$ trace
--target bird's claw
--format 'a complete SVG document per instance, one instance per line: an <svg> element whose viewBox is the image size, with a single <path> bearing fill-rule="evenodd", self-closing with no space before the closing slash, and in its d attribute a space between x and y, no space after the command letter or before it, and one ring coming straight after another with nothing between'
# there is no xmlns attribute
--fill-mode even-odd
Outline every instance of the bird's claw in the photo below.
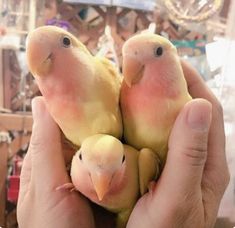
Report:
<svg viewBox="0 0 235 228"><path fill-rule="evenodd" d="M57 187L56 190L56 191L65 190L70 190L68 191L72 192L76 190L75 186L71 183L66 183L62 185Z"/></svg>

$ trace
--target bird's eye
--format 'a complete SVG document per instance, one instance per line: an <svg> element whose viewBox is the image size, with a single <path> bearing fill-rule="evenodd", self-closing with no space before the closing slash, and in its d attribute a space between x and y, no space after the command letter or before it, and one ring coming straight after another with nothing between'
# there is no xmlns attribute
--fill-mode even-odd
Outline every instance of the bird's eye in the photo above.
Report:
<svg viewBox="0 0 235 228"><path fill-rule="evenodd" d="M79 158L82 162L82 153L79 154Z"/></svg>
<svg viewBox="0 0 235 228"><path fill-rule="evenodd" d="M62 38L62 42L63 46L67 48L70 47L71 42L70 38L69 38L66 36Z"/></svg>
<svg viewBox="0 0 235 228"><path fill-rule="evenodd" d="M123 164L125 160L125 155L123 155L122 162Z"/></svg>
<svg viewBox="0 0 235 228"><path fill-rule="evenodd" d="M155 57L158 57L162 55L163 53L163 48L161 47L159 47L155 49L154 53Z"/></svg>

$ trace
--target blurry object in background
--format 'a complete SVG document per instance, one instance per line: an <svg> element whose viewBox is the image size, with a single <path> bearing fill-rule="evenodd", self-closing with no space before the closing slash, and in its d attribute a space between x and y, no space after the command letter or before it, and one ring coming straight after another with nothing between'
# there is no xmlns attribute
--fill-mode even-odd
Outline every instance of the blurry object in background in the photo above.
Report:
<svg viewBox="0 0 235 228"><path fill-rule="evenodd" d="M206 82L207 81L212 78L212 74L210 71L207 61L205 50L206 43L207 41L203 39L198 39L200 40L173 40L172 42L176 47L180 56L185 59L198 70L200 74L203 78Z"/></svg>
<svg viewBox="0 0 235 228"><path fill-rule="evenodd" d="M235 5L234 1L232 1L229 13L229 19L227 25L227 37L230 39L235 40Z"/></svg>
<svg viewBox="0 0 235 228"><path fill-rule="evenodd" d="M146 0L142 1L138 0L112 0L112 6L116 6L129 8L134 9L148 11L154 11L154 10L156 6L156 0Z"/></svg>
<svg viewBox="0 0 235 228"><path fill-rule="evenodd" d="M64 2L75 4L81 4L98 5L102 5L112 7L110 6L115 6L128 8L132 9L148 11L153 11L156 6L156 0L146 0L142 1L138 0L64 0Z"/></svg>
<svg viewBox="0 0 235 228"><path fill-rule="evenodd" d="M43 11L44 1L28 0L0 0L0 27L4 29L5 36L0 36L0 107L16 111L19 107L18 111L22 111L21 107L13 105L15 98L20 94L22 94L21 83L24 78L21 74L27 74L27 69L21 69L21 66L19 66L17 52L20 52L25 49L25 41L27 33L31 30L35 28L38 19L40 18ZM25 90L27 90L27 86L25 85Z"/></svg>
<svg viewBox="0 0 235 228"><path fill-rule="evenodd" d="M19 187L20 177L20 173L22 165L23 159L17 155L15 155L13 159L13 162L11 167L12 169L11 173L8 178L8 186L7 197L8 201L15 203L16 203L18 199Z"/></svg>
<svg viewBox="0 0 235 228"><path fill-rule="evenodd" d="M226 47L228 42L224 38L220 38L215 41L211 43L208 43L206 46L207 60L210 67L211 71L214 71L220 68L224 65L224 63L226 60Z"/></svg>
<svg viewBox="0 0 235 228"><path fill-rule="evenodd" d="M20 36L19 36L16 34L6 34L6 35L1 37L0 40L0 48L3 49L9 49L16 50L20 49L21 45L21 40Z"/></svg>
<svg viewBox="0 0 235 228"><path fill-rule="evenodd" d="M176 47L180 56L185 57L183 56L188 56L188 57L204 55L205 54L205 50L206 40L172 40L172 42Z"/></svg>
<svg viewBox="0 0 235 228"><path fill-rule="evenodd" d="M54 19L50 19L46 21L46 25L50 25L57 26L66 30L67 31L69 30L70 26L69 22L62 20L58 20L60 19L52 18Z"/></svg>
<svg viewBox="0 0 235 228"><path fill-rule="evenodd" d="M0 48L0 71L1 69L0 76L0 107L14 111L26 111L24 110L31 111L31 100L35 95L40 95L38 87L33 79L32 75L28 71L25 59L25 53L19 50L15 51L11 49L1 50Z"/></svg>
<svg viewBox="0 0 235 228"><path fill-rule="evenodd" d="M224 34L226 26L226 22L225 18L221 17L219 14L223 6L223 3L229 0L192 0L188 1L184 0L162 0L164 8L169 18L173 23L189 30L200 32L206 34L209 30L214 34Z"/></svg>
<svg viewBox="0 0 235 228"><path fill-rule="evenodd" d="M111 6L112 4L112 0L63 0L63 2L65 2L75 4L80 4L78 3L82 4L95 5L102 5Z"/></svg>
<svg viewBox="0 0 235 228"><path fill-rule="evenodd" d="M215 224L214 228L233 228L235 227L235 223L234 223L228 220L230 219L226 218L221 218L223 217L219 218L216 220L216 224Z"/></svg>
<svg viewBox="0 0 235 228"><path fill-rule="evenodd" d="M198 55L186 57L185 55L184 59L185 59L197 70L205 81L207 81L214 77L214 73L210 71L206 58L206 54L201 54L203 55Z"/></svg>
<svg viewBox="0 0 235 228"><path fill-rule="evenodd" d="M234 223L233 226L235 226L235 153L235 145L234 141L235 137L235 107L234 103L235 99L235 66L234 62L235 56L235 1L231 1L231 4L228 18L227 31L226 44L224 47L224 58L221 75L221 83L219 97L224 109L225 130L226 136L226 152L230 173L230 182L222 201L219 212L219 216L229 219L230 221Z"/></svg>
<svg viewBox="0 0 235 228"><path fill-rule="evenodd" d="M121 63L121 49L124 41L137 32L141 31L148 28L149 24L154 20L154 7L151 11L137 10L133 8L127 8L114 6L100 5L98 1L86 1L86 4L82 4L81 1L68 1L68 0L58 5L58 11L61 15L60 19L68 22L71 26L71 32L81 40L88 48L95 55L97 51L98 40L104 33L105 26L109 25L111 29L112 38L114 39L115 47L115 51L117 55L119 63ZM88 11L85 18L80 17L80 12L85 9Z"/></svg>
<svg viewBox="0 0 235 228"><path fill-rule="evenodd" d="M207 20L219 12L223 5L223 0L171 0L164 0L165 6L168 11L171 18L171 19L175 20L180 23L197 22L201 22Z"/></svg>
<svg viewBox="0 0 235 228"><path fill-rule="evenodd" d="M193 27L193 29L189 28L187 29L175 24L169 20L167 19L165 19L162 23L162 29L158 32L161 34L165 33L168 37L168 39L175 40L199 40L205 38L205 34L204 31L200 30L201 31L195 31Z"/></svg>
<svg viewBox="0 0 235 228"><path fill-rule="evenodd" d="M43 15L42 19L44 20L40 23L41 22L38 22L38 26L45 25L48 20L52 19L57 17L58 11L57 1L55 0L44 0L45 2Z"/></svg>
<svg viewBox="0 0 235 228"><path fill-rule="evenodd" d="M0 82L2 86L2 90L0 91L2 94L1 101L1 105L2 107L7 109L11 109L11 100L13 96L17 93L18 88L17 88L20 81L20 74L21 70L18 64L17 59L15 53L15 51L7 49L0 49L1 53L1 63L0 63L2 67L1 69L1 73L0 77L1 81Z"/></svg>
<svg viewBox="0 0 235 228"><path fill-rule="evenodd" d="M4 36L5 35L7 31L5 26L0 26L0 36Z"/></svg>
<svg viewBox="0 0 235 228"><path fill-rule="evenodd" d="M45 2L45 6L43 16L43 21L38 24L38 26L47 25L52 25L57 26L64 29L68 31L71 29L71 26L69 22L61 19L61 15L58 12L58 1L56 0L44 0ZM86 12L87 14L86 6L85 8L81 10L78 14L81 18L82 19L86 17Z"/></svg>
<svg viewBox="0 0 235 228"><path fill-rule="evenodd" d="M147 29L141 31L141 33L150 33L155 34L156 32L156 30L157 26L155 22L151 22L148 27Z"/></svg>
<svg viewBox="0 0 235 228"><path fill-rule="evenodd" d="M0 7L0 12L2 12L0 15L0 20L3 25L7 28L7 33L23 35L27 34L27 32L35 28L36 26L36 22L37 18L41 16L40 13L43 13L44 1L28 0L1 0Z"/></svg>
<svg viewBox="0 0 235 228"><path fill-rule="evenodd" d="M97 46L97 54L95 55L105 57L110 60L110 61L114 63L119 72L120 67L119 69L120 66L117 54L115 50L115 45L114 40L111 33L111 29L110 26L106 25L105 28L104 33L99 39Z"/></svg>
<svg viewBox="0 0 235 228"><path fill-rule="evenodd" d="M208 85L217 97L219 97L219 95L221 88L222 79L221 74L221 70L225 60L226 60L225 55L225 47L226 43L224 39L222 38L216 38L215 36L214 41L215 42L208 43L206 46L206 53L207 61L209 68L211 76L209 81L208 79L207 83Z"/></svg>
<svg viewBox="0 0 235 228"><path fill-rule="evenodd" d="M151 22L148 27L147 31L151 33L156 33L157 26L155 22Z"/></svg>
<svg viewBox="0 0 235 228"><path fill-rule="evenodd" d="M6 201L6 183L7 177L9 173L11 174L15 173L17 177L18 173L19 175L20 161L17 163L15 172L13 172L12 167L14 167L14 162L12 163L13 160L19 156L22 158L22 150L25 153L28 145L31 133L32 125L32 117L27 113L22 114L4 113L0 113L0 226L5 227L18 227L16 226L6 226L12 224L16 225L16 216L15 209L16 205ZM10 178L11 186L9 190L10 195L8 195L11 201L15 202L17 198L18 178L13 176L13 178Z"/></svg>

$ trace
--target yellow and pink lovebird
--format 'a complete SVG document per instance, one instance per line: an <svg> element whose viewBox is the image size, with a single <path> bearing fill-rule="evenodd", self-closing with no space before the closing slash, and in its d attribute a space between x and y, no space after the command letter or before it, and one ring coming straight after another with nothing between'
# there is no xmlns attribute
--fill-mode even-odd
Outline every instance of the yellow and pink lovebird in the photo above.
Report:
<svg viewBox="0 0 235 228"><path fill-rule="evenodd" d="M127 145L123 145L121 141L111 135L98 134L89 137L84 140L80 148L74 156L72 161L71 172L72 183L68 183L58 187L57 190L70 189L76 189L92 201L108 210L117 214L116 227L121 228L127 227L126 226L129 216L140 194L139 190L138 167L138 160L139 152L135 149Z"/></svg>
<svg viewBox="0 0 235 228"><path fill-rule="evenodd" d="M125 42L122 52L123 56L123 70L124 80L121 89L121 106L124 128L124 136L126 143L140 150L139 169L140 181L144 181L144 183L140 183L142 195L146 190L145 185L158 176L160 162L161 169L166 158L168 143L168 138L176 117L181 109L188 101L192 99L188 91L181 65L176 49L170 41L158 35L149 33L142 33L134 36ZM151 175L147 176L143 174L149 169L148 163L156 170ZM144 175L146 179L140 177Z"/></svg>
<svg viewBox="0 0 235 228"><path fill-rule="evenodd" d="M80 146L83 140L89 136L100 133L113 135L119 139L122 135L122 123L119 105L119 98L121 82L121 78L113 65L105 58L93 56L81 42L74 36L68 32L60 28L53 26L43 26L36 29L29 34L27 39L26 46L27 60L30 71L34 76L41 92L44 97L48 110L67 138L75 145Z"/></svg>

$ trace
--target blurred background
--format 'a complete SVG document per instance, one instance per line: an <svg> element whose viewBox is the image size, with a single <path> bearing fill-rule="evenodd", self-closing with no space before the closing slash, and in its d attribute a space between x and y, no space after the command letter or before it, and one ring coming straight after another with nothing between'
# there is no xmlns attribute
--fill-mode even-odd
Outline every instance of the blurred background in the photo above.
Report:
<svg viewBox="0 0 235 228"><path fill-rule="evenodd" d="M171 40L177 48L180 56L190 62L196 68L223 105L226 136L226 152L231 175L231 180L221 204L216 225L217 228L235 227L235 92L235 1L229 0L123 0L45 0L38 1L34 0L0 0L0 227L12 228L17 227L16 213L19 185L19 177L23 159L27 150L32 128L31 101L33 97L40 95L39 89L27 67L25 55L25 43L28 32L41 25L55 25L69 31L79 38L89 49L93 54L108 57L121 71L121 49L124 41L134 34L147 30L161 35Z"/></svg>

